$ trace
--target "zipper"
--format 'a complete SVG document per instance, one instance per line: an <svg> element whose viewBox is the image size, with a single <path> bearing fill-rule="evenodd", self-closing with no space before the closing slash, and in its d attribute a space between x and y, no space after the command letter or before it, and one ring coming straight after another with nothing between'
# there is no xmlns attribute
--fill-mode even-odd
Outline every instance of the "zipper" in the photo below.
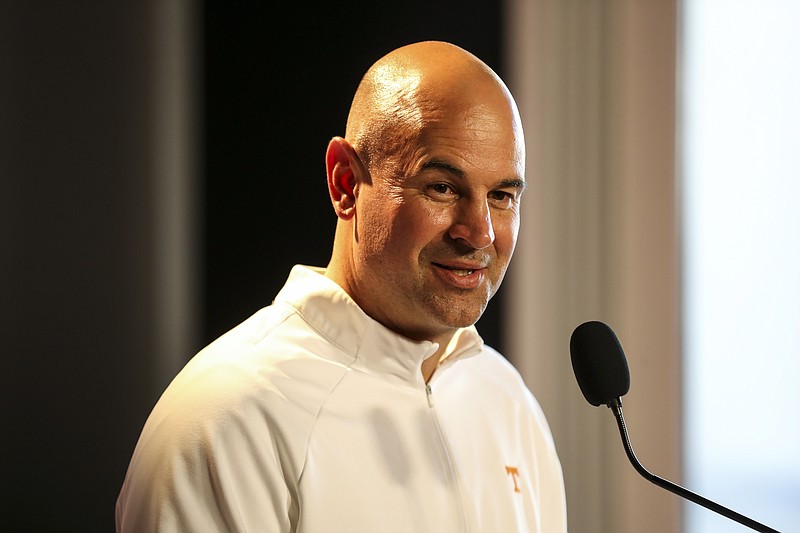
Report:
<svg viewBox="0 0 800 533"><path fill-rule="evenodd" d="M467 533L467 523L465 503L461 487L461 482L452 459L452 452L439 420L438 414L434 407L434 400L431 386L428 382L425 387L427 400L434 426L438 435L447 468L448 468L457 501L457 506L460 510L461 530Z"/></svg>

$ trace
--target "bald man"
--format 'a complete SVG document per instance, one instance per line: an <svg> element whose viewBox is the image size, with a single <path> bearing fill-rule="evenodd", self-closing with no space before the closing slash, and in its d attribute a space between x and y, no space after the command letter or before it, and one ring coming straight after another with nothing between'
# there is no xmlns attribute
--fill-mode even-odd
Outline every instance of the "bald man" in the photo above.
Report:
<svg viewBox="0 0 800 533"><path fill-rule="evenodd" d="M424 42L397 49L375 63L364 77L353 100L344 138L333 137L326 152L327 183L338 222L328 268L295 266L275 301L198 353L167 389L144 426L117 504L118 531L415 532L566 532L565 498L561 470L547 423L536 401L509 362L484 343L473 326L500 285L516 244L521 196L525 188L523 135L517 108L506 86L488 66L466 51L448 43Z"/></svg>

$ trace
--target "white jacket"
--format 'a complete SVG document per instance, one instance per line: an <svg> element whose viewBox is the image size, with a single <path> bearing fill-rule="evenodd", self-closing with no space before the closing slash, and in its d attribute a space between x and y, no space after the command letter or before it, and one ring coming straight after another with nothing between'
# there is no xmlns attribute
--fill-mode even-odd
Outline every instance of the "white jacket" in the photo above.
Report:
<svg viewBox="0 0 800 533"><path fill-rule="evenodd" d="M297 266L272 305L260 311L194 356L164 393L144 426L117 503L116 517L118 532L210 532L217 531L345 533L408 532L557 533L567 531L563 479L548 426L538 405L510 364L482 341L473 327L460 330L448 347L446 358L426 387L420 369L422 361L437 350L436 343L408 341L368 317L341 288L316 269Z"/></svg>

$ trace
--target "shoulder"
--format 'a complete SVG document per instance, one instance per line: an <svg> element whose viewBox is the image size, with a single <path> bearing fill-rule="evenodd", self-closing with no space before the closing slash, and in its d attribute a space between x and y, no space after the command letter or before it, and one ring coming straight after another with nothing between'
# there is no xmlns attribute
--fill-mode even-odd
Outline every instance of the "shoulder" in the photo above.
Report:
<svg viewBox="0 0 800 533"><path fill-rule="evenodd" d="M272 513L275 520L285 520L291 512L289 505L304 467L306 444L314 426L318 410L345 369L305 347L304 337L312 336L292 310L279 306L271 306L260 311L212 343L192 358L166 389L146 421L132 458L119 500L118 518L128 524L161 523L164 516L185 520L176 530L198 530L208 523L225 522L231 518L223 510L237 508L236 517L259 517L254 523L272 523L263 515ZM273 507L262 505L267 497L277 502ZM134 531L154 528L131 526Z"/></svg>
<svg viewBox="0 0 800 533"><path fill-rule="evenodd" d="M480 353L463 361L465 367L469 367L469 374L475 379L481 381L485 386L505 391L516 396L529 396L530 392L519 372L510 361L490 346L484 345Z"/></svg>
<svg viewBox="0 0 800 533"><path fill-rule="evenodd" d="M183 454L220 455L250 453L262 447L259 442L271 442L273 449L289 450L289 454L280 456L294 464L291 469L302 469L303 449L319 408L326 396L345 370L343 366L321 357L296 340L308 334L302 322L290 308L271 306L261 310L212 343L192 358L166 389L154 408L142 432L139 447L157 455ZM230 448L242 445L244 450Z"/></svg>
<svg viewBox="0 0 800 533"><path fill-rule="evenodd" d="M493 402L508 406L515 405L514 410L525 417L532 417L538 425L548 426L544 414L538 402L519 372L509 360L492 347L484 345L480 353L456 362L453 366L451 378L462 382L464 390L469 390Z"/></svg>

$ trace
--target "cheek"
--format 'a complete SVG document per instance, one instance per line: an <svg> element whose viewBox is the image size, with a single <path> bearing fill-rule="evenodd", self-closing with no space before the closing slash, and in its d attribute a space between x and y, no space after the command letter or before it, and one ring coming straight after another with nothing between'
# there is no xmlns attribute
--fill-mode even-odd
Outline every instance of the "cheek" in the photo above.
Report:
<svg viewBox="0 0 800 533"><path fill-rule="evenodd" d="M424 224L431 233L437 234L446 231L453 223L454 216L450 209L444 208L433 205L429 208L424 210L419 215L420 222Z"/></svg>
<svg viewBox="0 0 800 533"><path fill-rule="evenodd" d="M494 224L495 234L495 247L500 255L510 257L513 253L516 244L519 228L519 218L518 214L514 214L503 218Z"/></svg>
<svg viewBox="0 0 800 533"><path fill-rule="evenodd" d="M405 268L408 261L416 261L422 248L441 237L452 223L453 216L450 210L416 197L408 197L390 187L380 190L373 190L368 198L365 194L362 199L369 209L363 208L359 211L358 236L362 260L376 259L387 268ZM389 264L390 258L394 259L393 264Z"/></svg>
<svg viewBox="0 0 800 533"><path fill-rule="evenodd" d="M370 191L361 193L356 208L356 222L354 226L354 237L357 249L357 259L361 262L369 262L371 258L381 255L388 245L390 239L391 229L389 222L392 213L397 207L384 195L374 193L378 191Z"/></svg>
<svg viewBox="0 0 800 533"><path fill-rule="evenodd" d="M420 249L433 238L431 213L417 209L407 203L399 202L392 198L385 197L381 202L373 199L369 210L364 210L359 225L359 239L362 258L366 260L376 260L386 268L408 268L404 263L408 260L414 260Z"/></svg>
<svg viewBox="0 0 800 533"><path fill-rule="evenodd" d="M411 218L403 216L395 216L391 218L387 217L384 219L389 228L387 236L387 246L386 255L391 255L400 260L410 259L413 260L423 240L422 230L419 218Z"/></svg>
<svg viewBox="0 0 800 533"><path fill-rule="evenodd" d="M391 231L386 218L378 216L376 211L369 211L367 215L362 216L358 225L358 233L357 238L363 259L376 256L382 255L389 246L391 238Z"/></svg>
<svg viewBox="0 0 800 533"><path fill-rule="evenodd" d="M405 204L399 211L393 221L393 234L398 241L402 242L407 250L415 252L420 250L432 242L439 240L452 223L452 216L450 211L434 204L426 205L425 201L411 204Z"/></svg>

